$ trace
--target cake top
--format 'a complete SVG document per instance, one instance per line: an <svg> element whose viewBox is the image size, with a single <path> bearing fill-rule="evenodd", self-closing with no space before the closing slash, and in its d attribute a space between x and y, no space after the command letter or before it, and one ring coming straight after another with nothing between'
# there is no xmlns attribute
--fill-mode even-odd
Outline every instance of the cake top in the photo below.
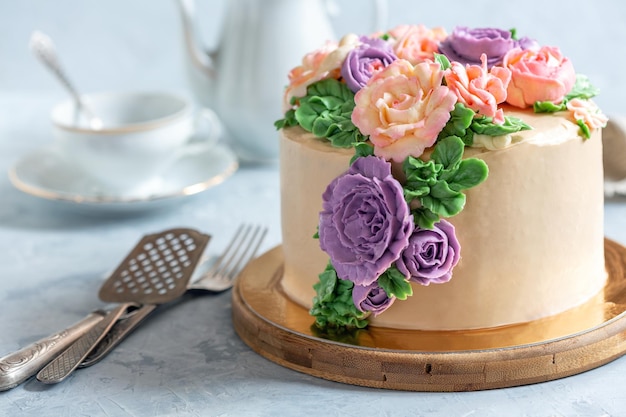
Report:
<svg viewBox="0 0 626 417"><path fill-rule="evenodd" d="M284 118L276 122L276 128L298 126L337 147L354 148L355 154L346 172L330 183L324 195L319 227L320 246L331 259L316 286L317 295L312 312L319 326L365 326L369 314L380 314L398 299L404 299L412 294L411 282L426 285L447 283L460 257L460 246L456 238L453 223L445 220L459 213L465 205L465 190L477 186L487 179L489 169L481 159L463 157L465 147L504 148L519 143L522 131L534 129L521 115L533 113L559 113L577 127L582 142L591 137L591 132L606 125L607 119L590 98L598 93L586 77L576 73L572 62L556 47L543 45L530 38L517 36L515 30L457 27L449 34L442 28L429 29L422 25L402 25L387 31L366 36L346 35L338 43L329 42L304 57L301 64L291 71L284 98ZM403 168L401 178L395 178L392 163Z"/></svg>

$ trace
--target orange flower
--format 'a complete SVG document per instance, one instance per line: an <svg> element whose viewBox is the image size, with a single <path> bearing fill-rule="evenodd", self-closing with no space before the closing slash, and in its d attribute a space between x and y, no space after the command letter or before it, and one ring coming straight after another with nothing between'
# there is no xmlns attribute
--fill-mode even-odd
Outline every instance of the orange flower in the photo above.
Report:
<svg viewBox="0 0 626 417"><path fill-rule="evenodd" d="M511 81L507 89L507 102L514 106L524 108L532 105L538 101L549 101L555 103L561 102L574 85L576 77L574 68L569 59L563 56L558 48L552 47L543 47L538 50L515 48L508 52L504 58L503 66L511 70Z"/></svg>
<svg viewBox="0 0 626 417"><path fill-rule="evenodd" d="M401 163L409 155L416 157L420 156L426 148L434 144L439 133L450 118L450 114L457 100L456 96L447 86L442 86L443 72L438 64L431 62L423 62L414 66L406 60L396 60L372 78L355 96L355 108L352 114L352 121L364 135L368 135L374 147L375 155Z"/></svg>
<svg viewBox="0 0 626 417"><path fill-rule="evenodd" d="M481 54L481 66L475 65L470 65L464 66L457 62L452 62L450 68L446 70L444 75L447 85L457 96L460 102L469 108L484 116L493 117L493 122L497 124L504 124L504 114L502 109L498 109L497 105L505 101L507 96L507 87L511 78L511 71L504 67L494 66L489 71L487 68L487 58L486 54Z"/></svg>
<svg viewBox="0 0 626 417"><path fill-rule="evenodd" d="M395 40L393 49L398 58L407 60L414 65L428 59L433 60L434 53L438 51L438 44L448 36L444 28L439 28L430 29L422 25L400 25L388 32Z"/></svg>

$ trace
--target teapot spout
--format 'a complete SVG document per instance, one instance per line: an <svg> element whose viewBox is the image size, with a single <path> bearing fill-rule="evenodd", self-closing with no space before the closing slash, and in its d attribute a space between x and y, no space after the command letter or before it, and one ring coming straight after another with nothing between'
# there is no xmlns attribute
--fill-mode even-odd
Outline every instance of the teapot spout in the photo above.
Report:
<svg viewBox="0 0 626 417"><path fill-rule="evenodd" d="M214 60L210 53L206 51L199 36L194 17L195 11L195 4L194 0L177 0L180 12L184 39L185 48L187 53L188 60L197 72L199 71L201 75L207 78L215 78L215 73Z"/></svg>

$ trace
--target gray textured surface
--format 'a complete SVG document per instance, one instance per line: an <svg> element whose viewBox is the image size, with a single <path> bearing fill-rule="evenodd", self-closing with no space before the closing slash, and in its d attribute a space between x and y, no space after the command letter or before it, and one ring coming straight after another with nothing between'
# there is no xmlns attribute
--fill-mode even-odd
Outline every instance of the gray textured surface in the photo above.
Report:
<svg viewBox="0 0 626 417"><path fill-rule="evenodd" d="M192 298L153 317L103 361L89 369L80 370L58 386L45 386L32 380L0 396L0 415L15 416L292 416L309 415L342 416L384 415L451 416L626 416L626 357L581 375L542 384L484 392L443 394L382 391L333 383L291 371L267 361L247 348L233 332L230 316L230 293ZM193 227L215 235L209 250L215 255L223 248L238 223L245 221L265 223L272 229L263 250L280 243L278 171L276 166L243 168L227 182L171 209L144 215L113 216L79 213L68 207L37 200L13 189L5 175L0 176L0 356L78 320L87 312L102 305L96 297L104 275L120 261L143 234L178 226ZM48 114L51 104L66 96L28 53L26 46L32 29L46 30L58 43L64 61L79 85L86 90L141 87L185 89L176 9L170 0L149 1L4 0L0 4L0 171L5 172L20 155L50 141ZM562 45L582 73L586 72L605 91L599 101L608 113L620 112L626 85L621 73L626 57L618 52L626 42L625 7L621 1L569 2L529 1L530 6L510 15L509 2L476 1L462 9L471 15L465 19L451 7L444 13L441 5L422 10L426 2L391 1L390 25L409 21L450 27L456 24L514 26L547 42ZM606 235L626 244L626 202L613 200L606 204ZM368 31L358 17L368 18L365 12L336 20L337 31ZM357 1L338 1L345 13ZM207 20L216 21L217 16L207 10ZM574 30L585 18L589 25Z"/></svg>

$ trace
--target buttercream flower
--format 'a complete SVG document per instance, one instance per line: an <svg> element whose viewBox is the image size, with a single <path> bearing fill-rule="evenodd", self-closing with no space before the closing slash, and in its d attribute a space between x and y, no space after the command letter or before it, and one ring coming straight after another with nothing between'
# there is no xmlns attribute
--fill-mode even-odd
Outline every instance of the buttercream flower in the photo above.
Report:
<svg viewBox="0 0 626 417"><path fill-rule="evenodd" d="M391 164L375 156L358 158L345 173L333 180L322 195L323 203L320 215L319 234L320 247L328 254L339 278L350 280L356 285L370 285L396 260L407 245L414 226L413 218L403 196L402 186L391 174Z"/></svg>
<svg viewBox="0 0 626 417"><path fill-rule="evenodd" d="M312 84L325 78L339 78L341 66L349 52L359 44L358 36L351 34L343 37L339 43L331 42L327 42L323 47L304 56L301 65L294 68L288 73L289 84L285 91L283 104L284 110L291 108L291 101L292 97L302 97L306 95L307 87Z"/></svg>
<svg viewBox="0 0 626 417"><path fill-rule="evenodd" d="M489 68L501 64L506 53L515 47L519 47L523 49L535 48L539 47L536 42L528 38L523 38L519 40L513 39L511 32L507 30L503 30L495 28L478 28L456 27L450 36L445 39L439 46L439 52L444 55L451 61L455 61L462 64L477 65L482 65L481 54L487 54L487 65Z"/></svg>
<svg viewBox="0 0 626 417"><path fill-rule="evenodd" d="M375 155L401 163L409 155L417 157L423 153L424 149L433 145L438 135L449 119L457 99L456 95L446 86L442 86L443 72L438 64L431 62L423 62L414 66L406 60L398 59L372 77L367 85L355 95L355 107L352 114L352 122L364 135L368 135L371 142L374 146Z"/></svg>
<svg viewBox="0 0 626 417"><path fill-rule="evenodd" d="M355 93L365 86L371 77L389 64L397 59L390 46L386 41L376 38L360 37L361 45L349 52L341 68L341 75L345 81L347 86Z"/></svg>
<svg viewBox="0 0 626 417"><path fill-rule="evenodd" d="M439 43L447 37L446 31L441 27L430 29L422 25L400 25L388 32L394 39L394 44L393 48L395 53L398 58L405 59L415 65L428 59L432 60L436 51L437 53Z"/></svg>
<svg viewBox="0 0 626 417"><path fill-rule="evenodd" d="M384 311L392 305L396 298L394 297L389 297L383 289L375 282L367 286L356 285L353 287L352 294L354 304L361 312L371 312L375 316L376 316Z"/></svg>
<svg viewBox="0 0 626 417"><path fill-rule="evenodd" d="M504 114L502 109L498 109L498 105L506 100L507 94L507 87L511 78L511 72L507 68L495 66L488 70L486 53L481 55L481 65L469 65L465 66L455 61L451 62L451 67L446 70L444 75L447 85L457 96L459 101L469 108L484 116L492 117L494 123L499 124L504 123Z"/></svg>
<svg viewBox="0 0 626 417"><path fill-rule="evenodd" d="M562 55L558 48L544 46L537 50L530 49L524 50L520 48L515 48L507 53L504 58L503 65L511 70L511 81L507 89L507 102L514 106L524 108L532 105L538 101L548 101L559 104L574 85L576 78L575 70L570 60Z"/></svg>
<svg viewBox="0 0 626 417"><path fill-rule="evenodd" d="M566 105L575 120L580 120L591 130L605 127L608 121L608 117L605 116L594 102L590 100L586 100L575 98L576 99L569 100Z"/></svg>
<svg viewBox="0 0 626 417"><path fill-rule="evenodd" d="M409 245L402 253L396 264L397 269L411 281L426 285L433 283L445 283L451 279L453 269L457 264L460 258L460 245L456 237L454 225L443 219L434 225L434 229L426 229L416 228L409 240Z"/></svg>

